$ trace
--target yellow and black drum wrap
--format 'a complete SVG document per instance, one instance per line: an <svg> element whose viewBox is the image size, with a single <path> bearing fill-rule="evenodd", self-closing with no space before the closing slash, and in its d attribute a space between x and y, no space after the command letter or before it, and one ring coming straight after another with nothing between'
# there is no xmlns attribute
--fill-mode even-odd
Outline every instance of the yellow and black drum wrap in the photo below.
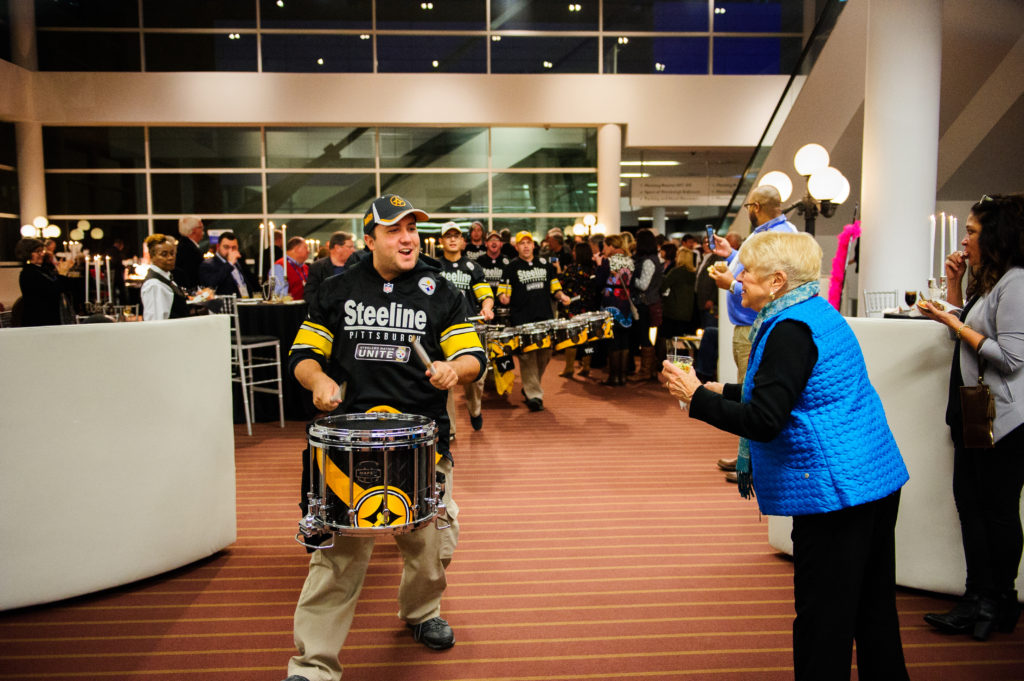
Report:
<svg viewBox="0 0 1024 681"><path fill-rule="evenodd" d="M520 352L524 353L536 351L540 349L551 347L550 323L546 322L536 322L534 323L526 324L515 327L519 336Z"/></svg>
<svg viewBox="0 0 1024 681"><path fill-rule="evenodd" d="M551 323L551 333L553 346L555 350L562 350L580 344L585 343L588 336L588 325L585 320L573 318L571 319L562 319L556 320Z"/></svg>
<svg viewBox="0 0 1024 681"><path fill-rule="evenodd" d="M344 535L402 534L420 528L433 520L437 512L435 495L436 427L433 421L423 416L378 411L373 413L335 415L317 419L309 429L309 444L311 460L311 492L322 501L318 519L324 530Z"/></svg>

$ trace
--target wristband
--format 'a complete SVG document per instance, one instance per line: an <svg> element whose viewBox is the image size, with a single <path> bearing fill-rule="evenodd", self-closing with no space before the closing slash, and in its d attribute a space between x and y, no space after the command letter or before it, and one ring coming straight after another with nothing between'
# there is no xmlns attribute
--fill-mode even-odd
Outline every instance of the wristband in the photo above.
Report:
<svg viewBox="0 0 1024 681"><path fill-rule="evenodd" d="M970 329L969 325L965 323L962 323L959 328L957 328L956 332L956 336L957 340L961 340L962 336L962 333L965 328Z"/></svg>

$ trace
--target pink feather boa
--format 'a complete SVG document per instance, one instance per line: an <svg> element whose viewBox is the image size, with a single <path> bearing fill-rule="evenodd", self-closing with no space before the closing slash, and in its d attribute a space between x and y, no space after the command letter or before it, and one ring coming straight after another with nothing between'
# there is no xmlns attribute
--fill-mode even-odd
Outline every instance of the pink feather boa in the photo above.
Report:
<svg viewBox="0 0 1024 681"><path fill-rule="evenodd" d="M861 234L861 222L857 220L850 224L846 224L838 238L838 247L832 262L830 285L828 299L831 305L839 310L841 302L841 296L847 262L847 258L850 241L854 238L859 238Z"/></svg>

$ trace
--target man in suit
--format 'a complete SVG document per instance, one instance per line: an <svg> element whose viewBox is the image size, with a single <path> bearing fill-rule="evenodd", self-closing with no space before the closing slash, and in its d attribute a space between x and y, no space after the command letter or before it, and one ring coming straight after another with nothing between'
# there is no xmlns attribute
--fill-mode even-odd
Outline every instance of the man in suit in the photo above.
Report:
<svg viewBox="0 0 1024 681"><path fill-rule="evenodd" d="M342 272L355 249L354 234L339 231L332 234L328 246L328 256L316 261L309 266L308 277L305 285L304 296L306 300L312 301L320 285L326 278Z"/></svg>
<svg viewBox="0 0 1024 681"><path fill-rule="evenodd" d="M199 268L199 282L201 286L212 288L217 295L235 295L240 298L246 298L257 293L255 281L246 266L238 247L238 238L233 232L227 231L219 236L215 257L203 260Z"/></svg>
<svg viewBox="0 0 1024 681"><path fill-rule="evenodd" d="M185 291L190 291L199 287L199 267L203 260L203 254L198 245L204 235L204 225L201 218L194 216L187 216L179 219L179 232L181 236L177 243L176 262L173 277L176 284Z"/></svg>

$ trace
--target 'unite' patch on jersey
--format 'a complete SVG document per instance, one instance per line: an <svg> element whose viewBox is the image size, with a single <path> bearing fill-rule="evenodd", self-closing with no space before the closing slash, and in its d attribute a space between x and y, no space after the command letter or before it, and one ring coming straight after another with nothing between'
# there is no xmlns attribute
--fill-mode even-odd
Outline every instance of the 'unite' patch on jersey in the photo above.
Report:
<svg viewBox="0 0 1024 681"><path fill-rule="evenodd" d="M410 348L407 346L399 346L393 345L360 343L356 345L354 356L359 360L407 363L410 357Z"/></svg>

